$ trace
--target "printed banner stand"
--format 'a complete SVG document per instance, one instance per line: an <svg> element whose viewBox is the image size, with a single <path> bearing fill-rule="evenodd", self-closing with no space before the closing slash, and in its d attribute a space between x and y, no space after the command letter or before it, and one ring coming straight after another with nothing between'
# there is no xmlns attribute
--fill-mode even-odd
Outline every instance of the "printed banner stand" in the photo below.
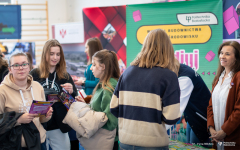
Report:
<svg viewBox="0 0 240 150"><path fill-rule="evenodd" d="M210 89L212 88L211 84L215 76L218 65L217 49L222 42L223 33L222 30L223 27L222 22L222 0L202 0L200 1L188 1L165 3L144 4L132 5L128 5L126 14L127 28L127 65L129 65L140 51L145 38L150 31L159 28L165 30L171 40L175 51L175 55L180 62L189 66L196 71L196 75L200 75Z"/></svg>

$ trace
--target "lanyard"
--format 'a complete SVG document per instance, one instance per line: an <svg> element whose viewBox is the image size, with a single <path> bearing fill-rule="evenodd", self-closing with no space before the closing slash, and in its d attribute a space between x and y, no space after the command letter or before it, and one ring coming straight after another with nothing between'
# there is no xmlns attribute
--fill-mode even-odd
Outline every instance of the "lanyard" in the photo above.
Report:
<svg viewBox="0 0 240 150"><path fill-rule="evenodd" d="M26 105L27 109L27 112L29 112L30 108L30 106L27 106L27 103L28 101L24 99L23 93L22 90L19 90L21 95L22 100L25 107ZM34 97L32 87L31 88L31 92L33 100L34 100Z"/></svg>
<svg viewBox="0 0 240 150"><path fill-rule="evenodd" d="M52 89L53 87L55 82L56 76L56 72L55 72L53 81L51 87ZM48 78L46 78L46 83L48 89L49 87L49 85Z"/></svg>

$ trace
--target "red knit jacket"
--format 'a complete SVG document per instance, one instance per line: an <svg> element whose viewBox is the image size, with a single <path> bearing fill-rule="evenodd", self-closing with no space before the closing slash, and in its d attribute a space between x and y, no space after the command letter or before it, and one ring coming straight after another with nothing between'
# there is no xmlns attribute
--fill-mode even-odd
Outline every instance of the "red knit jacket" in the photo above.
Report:
<svg viewBox="0 0 240 150"><path fill-rule="evenodd" d="M224 123L221 128L226 133L226 137L224 138L224 142L236 142L235 145L235 147L231 146L225 146L224 149L226 150L230 149L229 150L237 149L240 150L240 71L235 74L230 83L232 87L230 88L228 96L226 106ZM209 102L209 105L207 109L207 125L208 127L211 126L215 129L214 122L212 103L212 96ZM216 81L213 85L212 91L213 91L218 81ZM216 144L215 142L214 145Z"/></svg>

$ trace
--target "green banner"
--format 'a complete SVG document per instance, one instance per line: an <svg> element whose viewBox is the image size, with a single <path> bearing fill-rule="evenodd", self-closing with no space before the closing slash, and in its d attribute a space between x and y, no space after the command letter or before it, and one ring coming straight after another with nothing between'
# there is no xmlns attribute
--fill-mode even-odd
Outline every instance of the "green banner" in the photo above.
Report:
<svg viewBox="0 0 240 150"><path fill-rule="evenodd" d="M138 5L128 5L126 14L127 34L127 65L129 66L140 51L143 42L146 36L151 30L159 28L164 29L171 39L175 51L175 55L179 61L193 68L203 79L209 88L210 90L218 65L218 60L217 51L219 46L222 42L223 33L222 16L222 0L202 0L200 1L188 1L165 3L140 4Z"/></svg>

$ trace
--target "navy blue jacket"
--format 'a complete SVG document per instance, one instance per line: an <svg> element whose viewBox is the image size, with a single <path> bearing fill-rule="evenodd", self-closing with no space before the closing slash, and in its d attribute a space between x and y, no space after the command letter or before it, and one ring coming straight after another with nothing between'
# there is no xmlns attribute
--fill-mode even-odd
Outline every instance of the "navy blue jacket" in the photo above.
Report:
<svg viewBox="0 0 240 150"><path fill-rule="evenodd" d="M183 95L182 91L184 90L185 94L185 96L188 92L190 97L185 97L185 100L182 101L188 102L185 110L184 111L184 116L186 120L190 125L193 131L200 141L202 142L206 141L209 137L209 135L207 131L207 120L206 122L207 114L207 109L211 95L210 91L204 82L200 75L187 65L181 64L180 67L178 75L181 92L181 95ZM182 100L182 98L180 104L181 106Z"/></svg>

